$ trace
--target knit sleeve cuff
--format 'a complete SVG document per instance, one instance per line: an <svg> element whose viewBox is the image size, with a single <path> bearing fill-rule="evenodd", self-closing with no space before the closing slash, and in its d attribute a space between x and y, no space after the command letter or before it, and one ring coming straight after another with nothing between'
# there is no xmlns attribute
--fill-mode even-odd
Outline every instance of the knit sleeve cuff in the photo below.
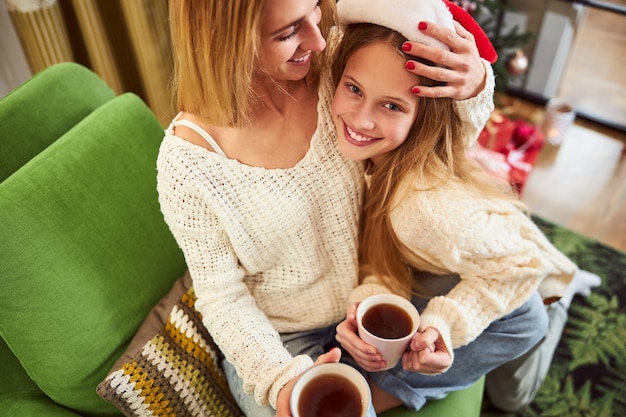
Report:
<svg viewBox="0 0 626 417"><path fill-rule="evenodd" d="M276 409L276 403L279 392L290 380L296 377L307 369L313 365L313 360L307 355L297 355L294 359L291 364L280 377L275 380L268 393L268 399L270 406ZM257 402L261 403L257 397Z"/></svg>
<svg viewBox="0 0 626 417"><path fill-rule="evenodd" d="M465 126L472 126L472 133L466 137L468 147L472 146L476 141L481 130L485 126L495 107L493 98L495 89L495 77L491 66L488 61L481 59L486 73L485 85L481 92L474 97L463 100L459 100L455 102L457 113Z"/></svg>

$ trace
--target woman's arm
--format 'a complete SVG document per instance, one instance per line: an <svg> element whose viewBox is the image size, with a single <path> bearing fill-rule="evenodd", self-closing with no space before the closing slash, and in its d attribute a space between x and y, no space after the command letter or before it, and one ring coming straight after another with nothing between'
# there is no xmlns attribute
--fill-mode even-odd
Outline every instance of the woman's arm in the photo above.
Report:
<svg viewBox="0 0 626 417"><path fill-rule="evenodd" d="M488 72L478 51L473 35L455 21L456 32L429 22L419 22L418 29L424 33L447 44L451 51L445 51L437 47L430 46L417 42L406 42L402 49L408 54L434 62L437 66L431 66L415 61L407 61L407 70L417 75L421 75L434 80L446 83L446 85L437 87L415 86L414 93L419 96L435 98L448 97L459 100L463 100L475 97L487 87Z"/></svg>
<svg viewBox="0 0 626 417"><path fill-rule="evenodd" d="M284 347L277 332L263 311L259 309L244 280L245 272L239 262L226 231L207 200L207 193L200 190L197 184L208 184L197 177L190 163L184 163L192 158L187 154L179 155L177 149L170 149L168 153L160 153L158 161L158 182L159 200L165 220L182 250L193 281L194 290L198 298L194 307L203 315L203 322L228 361L234 365L246 388L254 393L256 401L260 404L270 403L273 407L279 391L287 382L311 365L313 361L306 354L294 358Z"/></svg>
<svg viewBox="0 0 626 417"><path fill-rule="evenodd" d="M492 67L489 62L480 57L472 35L455 21L456 33L437 25L428 23L425 33L436 38L450 46L450 52L420 43L408 42L412 49L406 53L428 59L440 65L434 67L414 61L415 69L409 71L436 80L446 82L445 86L432 87L416 86L419 91L417 95L424 97L450 97L456 99L455 105L457 112L463 124L463 131L467 148L474 144L494 109L493 97L495 89L495 79Z"/></svg>

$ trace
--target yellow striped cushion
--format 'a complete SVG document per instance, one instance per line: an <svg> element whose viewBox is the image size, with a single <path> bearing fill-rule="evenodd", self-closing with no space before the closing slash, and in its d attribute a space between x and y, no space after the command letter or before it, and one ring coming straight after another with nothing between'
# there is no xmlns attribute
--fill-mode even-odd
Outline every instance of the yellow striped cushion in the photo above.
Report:
<svg viewBox="0 0 626 417"><path fill-rule="evenodd" d="M243 416L232 397L220 366L221 354L202 323L200 313L195 310L194 305L196 299L188 272L175 283L170 292L152 309L127 349L104 380L97 387L98 394L104 399L112 403L126 416L169 416L173 417L192 416L239 417Z"/></svg>

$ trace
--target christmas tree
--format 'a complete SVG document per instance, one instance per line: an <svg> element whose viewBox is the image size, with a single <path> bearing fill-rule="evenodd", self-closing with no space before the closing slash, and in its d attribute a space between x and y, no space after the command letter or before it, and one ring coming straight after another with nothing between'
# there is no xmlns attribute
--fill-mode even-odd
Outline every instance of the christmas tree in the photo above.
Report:
<svg viewBox="0 0 626 417"><path fill-rule="evenodd" d="M496 89L501 92L505 91L513 79L524 75L528 66L528 62L521 48L531 40L534 35L529 32L523 32L517 25L510 28L503 28L504 14L512 9L506 0L453 0L453 2L464 9L474 17L489 37L500 58L493 65L493 69L496 76Z"/></svg>

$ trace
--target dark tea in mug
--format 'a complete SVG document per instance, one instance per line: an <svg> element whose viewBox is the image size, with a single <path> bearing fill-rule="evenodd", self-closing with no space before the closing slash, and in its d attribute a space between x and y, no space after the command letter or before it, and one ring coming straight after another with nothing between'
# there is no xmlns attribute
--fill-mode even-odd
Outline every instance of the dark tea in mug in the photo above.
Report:
<svg viewBox="0 0 626 417"><path fill-rule="evenodd" d="M410 334L413 327L413 321L407 312L402 308L392 304L382 303L370 307L364 314L362 318L362 324L364 328L372 334L380 338L387 339L400 339Z"/></svg>
<svg viewBox="0 0 626 417"><path fill-rule="evenodd" d="M363 407L360 393L356 385L347 378L343 376L335 374L321 374L310 380L302 390L298 403L298 411L301 417L360 417L363 413Z"/></svg>

